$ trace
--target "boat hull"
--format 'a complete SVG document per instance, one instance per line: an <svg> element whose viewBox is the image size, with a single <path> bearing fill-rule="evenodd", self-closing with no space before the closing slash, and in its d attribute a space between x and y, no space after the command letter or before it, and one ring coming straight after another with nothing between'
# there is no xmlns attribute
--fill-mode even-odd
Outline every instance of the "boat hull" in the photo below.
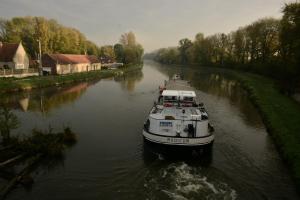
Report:
<svg viewBox="0 0 300 200"><path fill-rule="evenodd" d="M212 134L209 135L204 137L190 138L177 137L163 136L151 133L143 129L143 135L145 139L149 141L154 143L172 146L193 147L198 147L210 145L213 143L214 139L214 135Z"/></svg>

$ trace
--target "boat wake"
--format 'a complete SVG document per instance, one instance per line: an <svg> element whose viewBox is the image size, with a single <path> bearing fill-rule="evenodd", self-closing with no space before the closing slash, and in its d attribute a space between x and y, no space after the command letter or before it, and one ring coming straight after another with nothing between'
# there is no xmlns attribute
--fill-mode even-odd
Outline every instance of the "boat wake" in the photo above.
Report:
<svg viewBox="0 0 300 200"><path fill-rule="evenodd" d="M166 168L156 171L147 175L146 180L144 187L148 195L148 199L174 199L178 200L195 199L224 199L226 200L237 199L237 192L225 183L214 181L201 174L201 169L194 167L189 166L185 163L180 163L169 164Z"/></svg>

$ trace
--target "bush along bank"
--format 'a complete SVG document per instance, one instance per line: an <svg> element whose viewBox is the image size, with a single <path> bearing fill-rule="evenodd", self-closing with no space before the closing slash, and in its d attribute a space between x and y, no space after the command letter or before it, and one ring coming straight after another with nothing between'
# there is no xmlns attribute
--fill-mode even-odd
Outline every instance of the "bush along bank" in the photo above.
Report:
<svg viewBox="0 0 300 200"><path fill-rule="evenodd" d="M133 71L142 69L142 64L138 64L134 65L127 65L119 69L109 70L102 70L86 72L70 74L62 75L51 76L31 77L24 78L20 79L12 78L0 78L0 93L5 93L14 92L39 88L43 88L53 86L58 86L66 84L76 83L80 82L100 79L119 75Z"/></svg>
<svg viewBox="0 0 300 200"><path fill-rule="evenodd" d="M258 109L261 115L267 130L273 138L276 145L284 160L290 168L298 190L300 192L300 104L288 97L280 93L279 89L276 88L274 81L268 78L257 75L246 73L236 72L232 72L233 76L236 77L247 91L251 100Z"/></svg>

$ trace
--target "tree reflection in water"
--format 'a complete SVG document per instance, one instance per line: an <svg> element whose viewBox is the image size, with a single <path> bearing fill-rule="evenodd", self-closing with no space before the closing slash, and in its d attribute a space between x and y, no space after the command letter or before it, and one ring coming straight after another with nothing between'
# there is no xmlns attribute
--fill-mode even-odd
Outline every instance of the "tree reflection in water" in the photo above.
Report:
<svg viewBox="0 0 300 200"><path fill-rule="evenodd" d="M191 86L198 90L197 95L199 100L205 103L205 99L201 99L202 96L201 93L202 92L216 96L222 98L228 99L230 104L234 105L240 109L241 113L248 113L243 116L244 122L252 126L256 126L262 119L257 117L257 111L254 106L249 99L245 90L241 86L238 81L223 69L217 69L206 67L199 67L177 66L170 66L158 64L153 64L157 69L171 78L175 74L181 74L184 78L186 80L190 82Z"/></svg>
<svg viewBox="0 0 300 200"><path fill-rule="evenodd" d="M51 111L52 109L57 108L66 104L75 102L78 98L84 94L89 86L95 83L92 82L88 83L84 82L75 85L57 88L57 87L48 88L18 93L15 93L7 95L3 95L0 99L0 103L11 109L20 110L25 111L23 112L29 111L46 113Z"/></svg>
<svg viewBox="0 0 300 200"><path fill-rule="evenodd" d="M11 109L17 110L21 110L25 112L30 111L37 112L41 112L45 114L49 113L51 110L56 109L60 107L74 102L84 94L87 90L87 88L94 84L99 82L99 80L96 81L84 82L69 86L59 87L54 87L30 91L26 91L18 93L7 94L0 97L0 103ZM114 79L115 81L120 83L122 89L129 91L134 91L135 85L143 79L143 73L140 69L136 71L131 72L109 79Z"/></svg>
<svg viewBox="0 0 300 200"><path fill-rule="evenodd" d="M0 192L0 198L4 199L8 194L12 190L19 184L23 185L25 189L30 190L34 180L32 176L34 172L36 176L39 172L48 171L57 167L58 166L63 166L65 158L65 151L77 143L77 135L72 131L70 127L66 127L61 131L55 133L51 127L46 131L34 129L32 130L31 134L10 136L10 130L16 128L14 124L19 124L17 116L10 110L2 105L0 106L0 122L1 138L0 149L0 183L2 186Z"/></svg>
<svg viewBox="0 0 300 200"><path fill-rule="evenodd" d="M138 71L135 71L123 74L123 75L115 77L114 79L115 81L120 83L122 89L125 90L130 91L130 92L134 91L136 84L142 80L144 75L143 76L143 72L140 70L136 70Z"/></svg>

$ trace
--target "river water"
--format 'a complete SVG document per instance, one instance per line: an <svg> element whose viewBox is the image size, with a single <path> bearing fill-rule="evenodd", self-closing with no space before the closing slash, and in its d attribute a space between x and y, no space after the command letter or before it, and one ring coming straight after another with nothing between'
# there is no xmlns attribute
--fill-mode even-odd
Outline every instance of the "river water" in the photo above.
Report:
<svg viewBox="0 0 300 200"><path fill-rule="evenodd" d="M78 135L78 143L66 152L64 157L50 166L39 167L33 175L35 182L31 188L26 188L19 186L9 194L8 199L43 199L48 200L59 199L63 200L70 199L182 199L298 199L295 187L283 162L280 158L267 132L257 111L248 99L247 95L237 82L221 70L204 68L189 68L164 66L147 61L141 71L132 72L123 76L59 88L52 88L2 96L0 101L13 110L21 120L21 125L13 134L25 134L34 128L43 129L50 127L58 130L69 125ZM208 155L181 155L176 157L176 152L171 156L156 148L144 143L141 133L144 122L152 105L158 94L158 86L175 73L183 74L184 79L188 80L195 89L199 100L204 103L209 113L211 122L215 128L215 141L212 153Z"/></svg>

